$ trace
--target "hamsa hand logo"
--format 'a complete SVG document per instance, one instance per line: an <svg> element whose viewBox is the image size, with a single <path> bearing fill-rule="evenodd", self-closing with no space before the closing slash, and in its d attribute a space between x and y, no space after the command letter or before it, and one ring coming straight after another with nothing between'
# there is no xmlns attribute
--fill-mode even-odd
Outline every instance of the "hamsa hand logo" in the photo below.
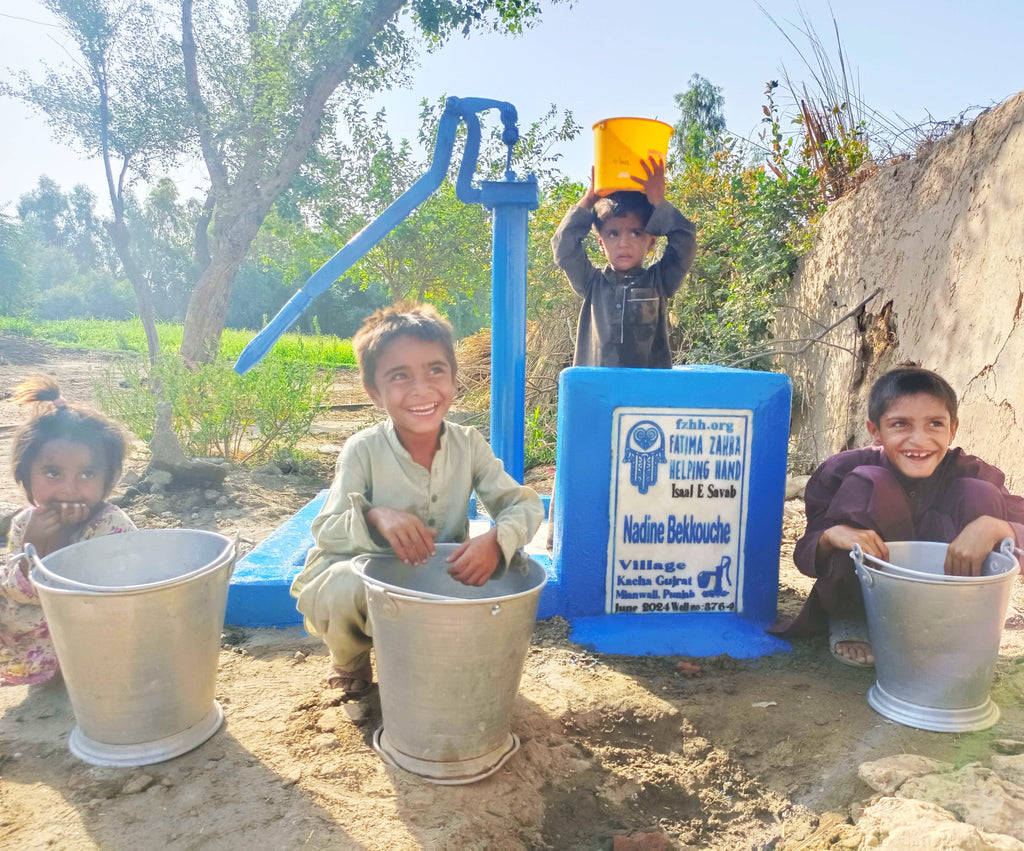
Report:
<svg viewBox="0 0 1024 851"><path fill-rule="evenodd" d="M646 494L649 488L657 482L659 464L666 462L665 441L664 433L656 423L645 419L634 424L627 433L622 461L631 465L630 481L637 489L640 494Z"/></svg>

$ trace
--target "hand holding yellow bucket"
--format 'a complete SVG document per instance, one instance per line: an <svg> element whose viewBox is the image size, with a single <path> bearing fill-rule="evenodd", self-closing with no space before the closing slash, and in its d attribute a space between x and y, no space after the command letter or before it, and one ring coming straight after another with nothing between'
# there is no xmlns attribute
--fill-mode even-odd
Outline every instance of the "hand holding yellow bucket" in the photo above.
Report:
<svg viewBox="0 0 1024 851"><path fill-rule="evenodd" d="M594 124L594 185L596 193L603 196L619 190L643 191L641 186L632 177L644 178L645 173L640 163L651 156L663 161L667 156L669 140L674 131L671 126L658 120L628 117L605 119Z"/></svg>

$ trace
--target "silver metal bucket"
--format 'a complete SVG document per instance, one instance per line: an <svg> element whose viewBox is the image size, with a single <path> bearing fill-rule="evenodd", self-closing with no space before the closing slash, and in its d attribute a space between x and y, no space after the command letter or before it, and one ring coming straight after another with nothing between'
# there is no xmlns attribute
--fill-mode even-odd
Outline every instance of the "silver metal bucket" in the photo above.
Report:
<svg viewBox="0 0 1024 851"><path fill-rule="evenodd" d="M68 742L73 755L94 765L135 766L163 761L193 749L213 735L222 723L223 711L214 698L217 667L229 581L236 554L236 541L216 533L198 530L170 529L127 532L90 539L54 552L41 560L32 557L31 579L37 589L77 722Z"/></svg>
<svg viewBox="0 0 1024 851"><path fill-rule="evenodd" d="M375 648L383 726L374 735L374 747L388 762L436 783L450 785L473 783L495 772L519 748L519 738L510 732L512 712L531 638L540 592L547 579L543 566L519 553L508 568L480 587L463 585L449 576L445 560L457 544L436 545L436 553L425 565L410 566L389 555L367 555L358 560L366 591Z"/></svg>
<svg viewBox="0 0 1024 851"><path fill-rule="evenodd" d="M875 660L876 682L868 692L868 703L882 715L907 726L939 732L958 732L984 729L998 722L1000 711L989 695L1013 582L1019 571L1011 539L1006 539L998 551L986 557L980 577L948 576L942 573L947 544L928 542L887 542L890 562L863 553L858 545L852 555L863 592L870 639Z"/></svg>

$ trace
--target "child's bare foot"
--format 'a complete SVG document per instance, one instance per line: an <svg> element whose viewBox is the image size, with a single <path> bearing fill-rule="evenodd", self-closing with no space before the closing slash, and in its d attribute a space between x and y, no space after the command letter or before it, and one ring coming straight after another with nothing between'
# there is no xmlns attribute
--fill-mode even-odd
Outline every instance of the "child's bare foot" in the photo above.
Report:
<svg viewBox="0 0 1024 851"><path fill-rule="evenodd" d="M836 643L833 649L834 655L840 656L859 667L868 667L874 664L874 657L870 643L857 641L842 641Z"/></svg>
<svg viewBox="0 0 1024 851"><path fill-rule="evenodd" d="M346 699L355 700L362 697L372 690L374 684L371 664L367 664L359 669L348 671L332 666L329 670L326 682L327 689L342 689Z"/></svg>
<svg viewBox="0 0 1024 851"><path fill-rule="evenodd" d="M829 622L829 643L832 654L840 662L855 667L870 667L874 665L874 658L872 649L868 639L867 625L863 618L831 618Z"/></svg>

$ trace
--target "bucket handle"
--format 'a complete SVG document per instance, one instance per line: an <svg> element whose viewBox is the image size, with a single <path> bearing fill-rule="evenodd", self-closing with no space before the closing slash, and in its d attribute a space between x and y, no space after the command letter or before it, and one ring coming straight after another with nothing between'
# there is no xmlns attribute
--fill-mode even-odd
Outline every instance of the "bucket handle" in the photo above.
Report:
<svg viewBox="0 0 1024 851"><path fill-rule="evenodd" d="M24 546L24 555L29 561L32 569L36 570L44 577L60 586L71 587L86 593L98 595L104 593L96 586L82 583L58 575L49 570L42 562L34 545L27 542Z"/></svg>
<svg viewBox="0 0 1024 851"><path fill-rule="evenodd" d="M403 589L401 593L395 592L394 588L366 574L365 569L374 556L371 552L355 556L351 561L352 569L362 580L366 584L381 592L388 598L411 600L438 600L451 601L452 597L411 589Z"/></svg>
<svg viewBox="0 0 1024 851"><path fill-rule="evenodd" d="M223 550L215 557L213 561L187 573L169 580L139 585L112 587L99 586L83 583L55 574L46 567L38 555L36 548L30 543L25 543L24 554L31 562L31 567L51 582L64 587L91 594L125 593L159 587L176 582L186 581L202 573L214 571L230 560L229 581L237 563L236 557L239 535L237 531L233 539L229 539Z"/></svg>
<svg viewBox="0 0 1024 851"><path fill-rule="evenodd" d="M869 587L873 586L874 582L874 578L870 571L866 569L864 562L865 558L878 562L883 565L886 564L863 552L860 544L855 543L853 549L850 554L855 566L855 572L859 579Z"/></svg>

